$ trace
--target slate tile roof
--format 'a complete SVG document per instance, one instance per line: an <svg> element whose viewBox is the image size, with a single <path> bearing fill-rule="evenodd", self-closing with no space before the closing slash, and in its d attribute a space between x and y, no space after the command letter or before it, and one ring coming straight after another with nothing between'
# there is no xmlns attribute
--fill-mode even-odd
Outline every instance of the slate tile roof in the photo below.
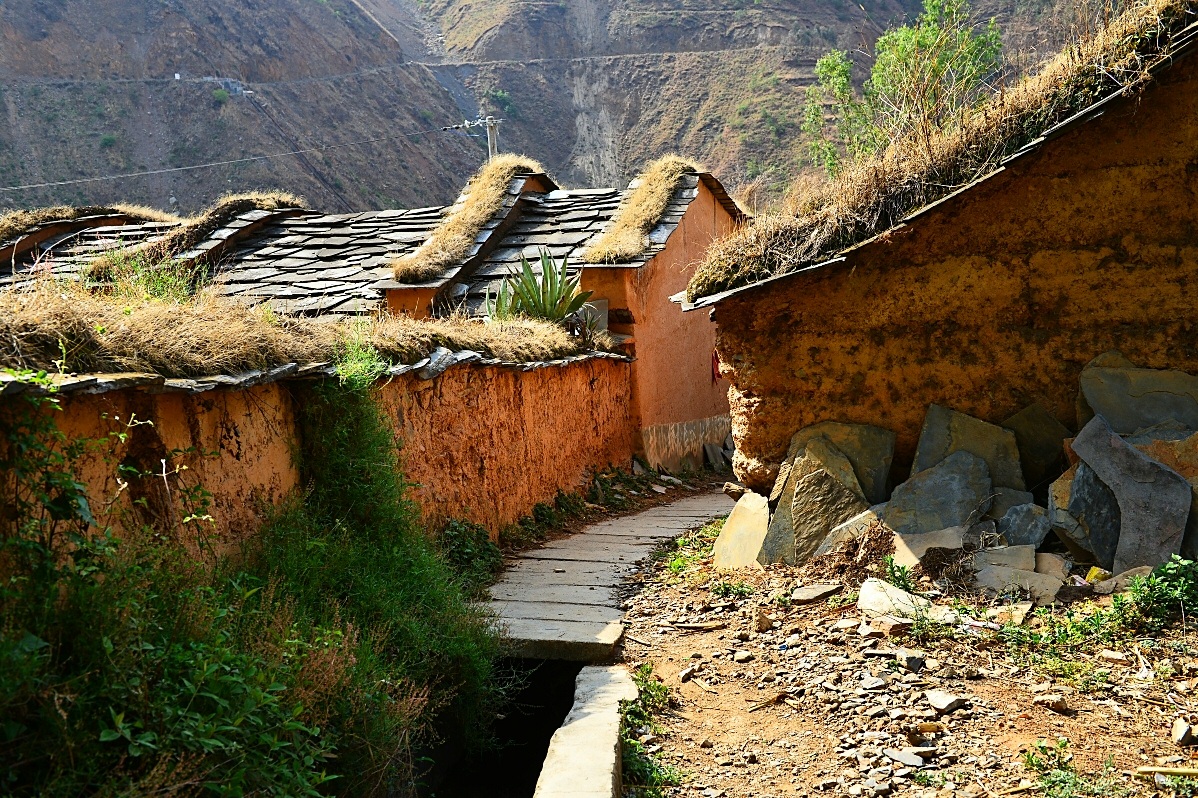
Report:
<svg viewBox="0 0 1198 798"><path fill-rule="evenodd" d="M392 279L391 260L417 249L452 206L329 215L297 209L243 212L212 232L193 249L177 257L210 263L217 291L251 305L266 303L277 312L332 317L370 313L384 305L386 289L405 287ZM503 208L485 225L467 259L441 277L420 286L439 290L454 303L478 312L487 290L496 291L502 279L517 268L522 254L539 273L539 249L546 246L556 259L566 256L573 268L638 268L662 250L696 195L702 179L738 217L739 211L711 175L685 175L642 255L626 263L606 265L582 264L581 253L604 230L631 189L559 189L544 175L514 178ZM28 285L41 270L77 280L94 258L105 252L152 243L179 226L171 222L141 222L118 214L48 223L11 242L0 242L0 289Z"/></svg>

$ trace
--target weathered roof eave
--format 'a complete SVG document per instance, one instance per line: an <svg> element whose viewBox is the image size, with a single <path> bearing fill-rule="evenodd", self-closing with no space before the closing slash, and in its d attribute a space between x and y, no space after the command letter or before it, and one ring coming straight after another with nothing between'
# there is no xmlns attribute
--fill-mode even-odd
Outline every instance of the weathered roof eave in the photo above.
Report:
<svg viewBox="0 0 1198 798"><path fill-rule="evenodd" d="M914 211L889 228L841 251L833 258L783 274L698 299L692 303L685 300L685 293L670 297L671 301L678 302L684 312L717 305L728 298L764 288L774 283L846 261L848 255L875 242L879 239L905 227L963 194L1005 172L1009 165L1038 151L1047 143L1103 115L1111 104L1144 84L1137 83L1125 86L1054 126L1001 161L999 167L949 194ZM1193 52L1198 45L1198 23L1193 23L1179 34L1180 41L1175 50L1147 71L1153 78L1167 70L1175 63Z"/></svg>

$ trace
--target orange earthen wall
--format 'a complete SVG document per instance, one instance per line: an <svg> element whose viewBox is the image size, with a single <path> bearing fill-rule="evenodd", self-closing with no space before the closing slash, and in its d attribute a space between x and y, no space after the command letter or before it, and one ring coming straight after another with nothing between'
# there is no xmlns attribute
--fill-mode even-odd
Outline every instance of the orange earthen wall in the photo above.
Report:
<svg viewBox="0 0 1198 798"><path fill-rule="evenodd" d="M897 432L896 470L898 478L910 463L927 405L934 402L998 423L1032 402L1040 402L1073 430L1079 371L1094 356L1117 347L1139 366L1198 371L1198 326L1194 317L1198 267L1198 58L1177 63L1140 97L1119 103L1098 119L1083 125L889 236L849 254L847 262L780 281L729 298L716 307L721 361L729 366L737 474L758 491L769 487L793 432L822 419L877 424Z"/></svg>
<svg viewBox="0 0 1198 798"><path fill-rule="evenodd" d="M716 327L704 314L681 314L668 297L683 291L713 241L730 233L736 223L702 182L697 195L661 252L641 268L589 268L584 271L584 289L596 291L596 298L609 298L612 307L630 308L636 323L630 328L613 325L613 331L633 335L635 360L632 367L632 408L635 448L653 464L678 469L686 459L692 465L702 465L702 443L722 442L728 431L728 382L713 378L712 356L715 349Z"/></svg>
<svg viewBox="0 0 1198 798"><path fill-rule="evenodd" d="M492 533L528 514L537 502L552 502L558 491L571 492L587 484L593 471L615 465L628 469L632 456L628 430L630 364L610 359L594 359L564 367L549 367L526 372L499 368L453 368L434 381L421 381L413 375L405 375L383 389L384 402L397 420L403 441L407 478L422 485L413 491L427 518L434 521L456 515L484 524Z"/></svg>
<svg viewBox="0 0 1198 798"><path fill-rule="evenodd" d="M572 492L586 485L592 472L613 464L628 468L632 455L628 429L630 367L627 362L599 359L524 372L502 368L455 367L431 382L407 374L382 385L382 399L402 435L407 476L429 524L451 517L466 517L486 525L492 533L530 513L535 503L552 501L558 491ZM128 390L62 397L64 412L54 414L59 427L71 440L92 439L127 431L127 440L90 452L81 463L80 476L97 513L119 492L118 465L122 463L160 474L164 458L169 472L181 464L188 468L167 480L176 497L181 486L202 485L211 495L215 548L227 552L258 529L265 509L280 502L299 486L300 474L294 458L298 437L294 396L287 381L243 390L217 390L195 395ZM152 519L168 517L162 478L126 481L135 498L145 498Z"/></svg>

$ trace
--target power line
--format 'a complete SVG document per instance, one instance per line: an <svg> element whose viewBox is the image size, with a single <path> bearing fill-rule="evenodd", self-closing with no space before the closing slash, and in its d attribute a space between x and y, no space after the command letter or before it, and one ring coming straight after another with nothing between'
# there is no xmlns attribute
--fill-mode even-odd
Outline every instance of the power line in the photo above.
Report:
<svg viewBox="0 0 1198 798"><path fill-rule="evenodd" d="M387 136L347 143L330 145L301 150L222 161L179 167L115 175L6 187L0 187L0 192L7 192L72 185L96 182L113 181L122 179L156 175L280 158L307 154L403 138L415 137L438 131L430 130L413 133Z"/></svg>

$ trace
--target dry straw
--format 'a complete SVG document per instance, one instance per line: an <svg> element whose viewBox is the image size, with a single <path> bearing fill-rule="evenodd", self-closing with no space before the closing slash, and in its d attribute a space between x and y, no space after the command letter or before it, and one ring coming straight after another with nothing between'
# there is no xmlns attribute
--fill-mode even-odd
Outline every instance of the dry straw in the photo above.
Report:
<svg viewBox="0 0 1198 798"><path fill-rule="evenodd" d="M204 291L189 302L131 301L94 294L75 282L58 282L46 277L30 289L0 291L0 368L90 373L132 371L155 373L170 377L192 377L236 373L294 362L335 361L349 338L362 338L360 327L273 314L265 308L248 308ZM553 359L584 352L584 344L557 325L527 319L492 325L462 318L415 320L405 317L367 319L366 337L381 357L392 362L415 362L440 345L456 351L470 349L502 360L524 362Z"/></svg>
<svg viewBox="0 0 1198 798"><path fill-rule="evenodd" d="M638 176L639 184L617 211L611 224L598 240L583 252L582 258L585 263L614 263L625 262L642 254L647 246L646 236L662 217L684 175L701 171L701 167L689 160L672 153L657 160Z"/></svg>
<svg viewBox="0 0 1198 798"><path fill-rule="evenodd" d="M10 242L27 234L36 228L49 223L61 221L68 221L84 217L124 215L138 221L149 221L179 223L183 221L180 217L143 206L119 204L112 206L86 206L80 207L60 206L14 211L0 216L0 242Z"/></svg>
<svg viewBox="0 0 1198 798"><path fill-rule="evenodd" d="M1141 88L1151 80L1150 69L1171 57L1177 35L1194 21L1198 0L1141 0L1094 35L1068 47L1036 73L989 99L957 128L925 138L897 141L877 156L849 167L840 177L811 192L793 197L786 211L764 217L713 246L688 287L688 297L693 300L812 265L894 226L909 214L996 170L1003 158L1040 136L1046 130L1123 87Z"/></svg>
<svg viewBox="0 0 1198 798"><path fill-rule="evenodd" d="M512 180L519 174L544 173L544 167L534 160L514 154L503 154L493 159L471 178L459 199L425 242L411 254L395 259L392 264L396 281L403 283L421 283L439 277L465 258L482 228L501 208Z"/></svg>

